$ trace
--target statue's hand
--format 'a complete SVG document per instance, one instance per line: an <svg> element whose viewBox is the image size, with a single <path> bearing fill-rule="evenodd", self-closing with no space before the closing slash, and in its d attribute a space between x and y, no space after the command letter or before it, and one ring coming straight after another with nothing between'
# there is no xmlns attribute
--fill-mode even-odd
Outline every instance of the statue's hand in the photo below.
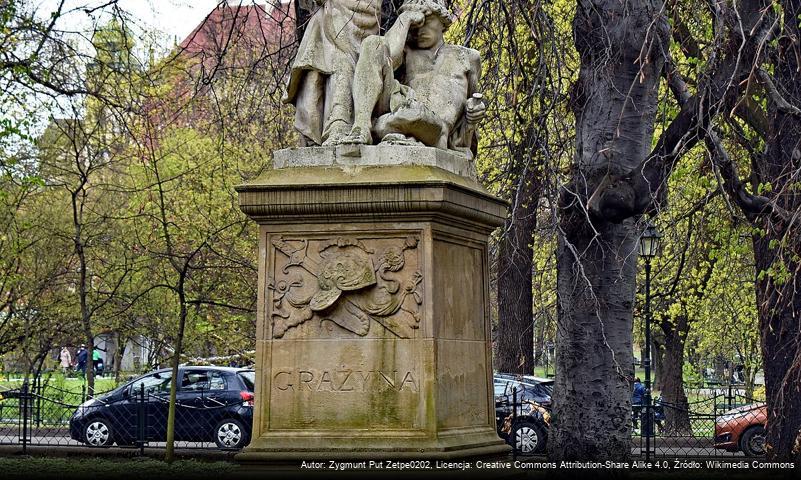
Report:
<svg viewBox="0 0 801 480"><path fill-rule="evenodd" d="M475 94L466 102L465 114L468 124L476 124L482 121L485 116L487 107L482 94Z"/></svg>
<svg viewBox="0 0 801 480"><path fill-rule="evenodd" d="M422 26L425 22L425 15L421 12L412 10L408 10L401 13L400 18L403 21L407 22L410 28L414 28Z"/></svg>

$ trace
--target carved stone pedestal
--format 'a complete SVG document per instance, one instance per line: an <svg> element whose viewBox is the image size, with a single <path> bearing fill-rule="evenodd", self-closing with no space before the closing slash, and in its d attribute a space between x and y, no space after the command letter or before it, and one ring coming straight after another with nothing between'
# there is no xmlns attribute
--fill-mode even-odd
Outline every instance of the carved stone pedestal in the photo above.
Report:
<svg viewBox="0 0 801 480"><path fill-rule="evenodd" d="M381 147L365 147L300 149L277 152L278 166L256 181L238 188L242 210L259 224L259 298L256 356L256 397L252 442L238 457L242 462L318 458L449 458L502 453L509 449L496 435L491 364L487 242L489 233L503 222L507 205L486 192L471 177L467 158L427 147L394 147L393 166L363 165L358 159L381 159Z"/></svg>

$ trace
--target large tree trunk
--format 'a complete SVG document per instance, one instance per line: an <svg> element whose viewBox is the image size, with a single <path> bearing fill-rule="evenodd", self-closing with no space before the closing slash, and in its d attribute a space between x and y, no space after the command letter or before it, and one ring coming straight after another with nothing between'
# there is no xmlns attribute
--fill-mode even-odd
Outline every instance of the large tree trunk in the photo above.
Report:
<svg viewBox="0 0 801 480"><path fill-rule="evenodd" d="M636 275L638 231L635 217L616 223L606 219L604 211L592 217L584 210L590 195L607 175L621 175L631 171L648 155L651 147L659 80L663 61L652 51L656 44L667 45L667 30L659 1L579 0L573 25L577 50L581 57L580 75L573 94L577 140L573 178L561 200L561 232L557 256L558 309L556 372L552 425L548 442L550 457L555 460L621 460L629 458L631 437L632 325Z"/></svg>
<svg viewBox="0 0 801 480"><path fill-rule="evenodd" d="M519 178L519 184L513 196L510 215L505 224L504 231L499 243L498 270L497 286L499 315L496 360L496 369L501 372L531 374L534 366L533 349L533 318L532 285L533 251L531 244L536 223L536 206L538 198L538 189L531 170L526 170Z"/></svg>
<svg viewBox="0 0 801 480"><path fill-rule="evenodd" d="M596 239L591 235L569 237L561 241L558 251L558 272L559 318L557 329L556 375L553 421L548 443L553 460L625 459L630 455L631 429L631 403L633 371L632 342L632 306L634 298L637 236L630 220L621 225L608 224L599 232L602 238ZM612 245L620 246L616 250L606 247Z"/></svg>
<svg viewBox="0 0 801 480"><path fill-rule="evenodd" d="M801 232L798 226L797 214L801 209L801 193L798 188L799 176L801 169L801 114L778 105L777 98L772 98L769 111L771 127L767 142L767 151L759 172L762 181L771 183L772 198L780 208L797 216L781 222L775 220L768 223L763 236L754 237L754 251L758 275L756 286L763 351L768 412L767 431L767 451L771 460L786 460L798 462L801 458L801 449L795 447L801 443L801 396L798 391L801 380L801 283L799 276L801 249ZM798 19L801 14L801 0L783 0L781 4L784 10L784 31L780 39L774 65L774 83L779 94L791 105L801 108L801 59L801 30Z"/></svg>
<svg viewBox="0 0 801 480"><path fill-rule="evenodd" d="M659 391L663 390L663 374L665 366L665 350L664 341L661 337L657 340L652 338L651 354L652 358L652 373L653 377L652 384L652 389ZM652 332L652 336L657 337L657 335L653 335L656 332Z"/></svg>
<svg viewBox="0 0 801 480"><path fill-rule="evenodd" d="M661 375L662 399L665 404L665 417L664 432L669 435L691 435L692 431L690 423L688 399L684 390L683 379L684 348L686 339L686 332L681 332L676 328L672 328L665 332L665 345L663 369Z"/></svg>
<svg viewBox="0 0 801 480"><path fill-rule="evenodd" d="M799 331L799 320L801 316L801 282L798 271L799 264L789 265L793 272L787 283L780 285L771 278L765 277L757 279L757 294L763 350L766 394L768 409L767 435L768 453L772 460L799 461L799 452L794 451L794 445L801 440L801 396L798 392L798 387L801 383L801 337ZM763 272L775 265L777 251L769 247L769 243L776 240L773 234L755 240L754 244L758 271Z"/></svg>

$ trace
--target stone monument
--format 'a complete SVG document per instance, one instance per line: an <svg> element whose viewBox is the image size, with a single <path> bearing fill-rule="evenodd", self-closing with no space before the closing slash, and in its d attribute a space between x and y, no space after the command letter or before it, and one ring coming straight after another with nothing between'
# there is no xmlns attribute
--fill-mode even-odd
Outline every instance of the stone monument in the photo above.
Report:
<svg viewBox="0 0 801 480"><path fill-rule="evenodd" d="M274 152L274 167L256 181L238 187L241 209L259 224L259 273L255 411L251 444L237 457L243 461L331 458L450 458L506 452L508 448L496 434L491 363L487 237L505 218L506 204L486 192L475 179L476 127L486 108L477 87L480 65L478 51L444 43L443 33L452 19L442 0L406 0L394 25L381 37L365 12L380 5L377 0L318 0L319 10L313 14L292 71L287 100L295 104L303 147ZM329 33L347 15L360 20L347 26L347 42L337 46Z"/></svg>

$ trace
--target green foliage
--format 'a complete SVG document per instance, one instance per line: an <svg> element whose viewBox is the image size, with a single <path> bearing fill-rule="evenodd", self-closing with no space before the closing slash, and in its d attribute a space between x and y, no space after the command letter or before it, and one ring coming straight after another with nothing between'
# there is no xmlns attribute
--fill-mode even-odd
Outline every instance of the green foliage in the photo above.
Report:
<svg viewBox="0 0 801 480"><path fill-rule="evenodd" d="M698 370L696 366L695 366L690 363L684 363L682 366L682 377L686 386L693 388L699 388L704 385L704 381L703 372Z"/></svg>
<svg viewBox="0 0 801 480"><path fill-rule="evenodd" d="M195 74L203 71L197 60L171 56L155 65L145 66L134 54L137 40L116 16L91 34L94 55L83 70L85 83L95 94L67 99L65 111L73 117L53 119L31 148L14 150L5 139L26 134L16 123L1 122L8 135L0 135L0 159L4 168L0 218L8 227L0 237L0 316L0 351L15 351L5 362L13 368L28 368L55 345L84 343L87 324L92 334L113 331L122 347L128 339L141 336L152 342L151 357L141 359L145 369L172 357L180 305L175 265L189 265L183 286L187 310L186 355L195 358L252 351L255 333L256 227L239 210L234 186L258 175L268 164L271 150L293 141L290 116L269 100L254 107L239 96L245 92L276 91L273 71L263 76L265 82L228 75L212 84L213 92L192 92ZM85 288L81 288L81 269L87 272ZM0 104L10 97L0 95Z"/></svg>
<svg viewBox="0 0 801 480"><path fill-rule="evenodd" d="M32 136L27 94L0 95L0 219L5 227L0 234L0 315L9 320L0 327L0 349L15 349L30 357L58 343L75 343L81 335L81 303L78 290L76 239L83 245L90 278L85 300L92 311L92 333L111 330L124 340L141 334L155 342L153 357L142 361L150 366L172 355L181 307L187 307L186 357L238 354L251 349L255 335L256 227L239 212L234 186L257 176L269 165L272 150L295 143L290 110L278 107L282 72L226 68L210 79L204 60L169 57L148 66L134 54L138 40L117 17L91 34L92 62L65 59L95 94L75 97L66 110L73 118L53 119L32 148L22 148ZM547 3L516 2L510 16L491 1L472 11L469 1L454 2L463 14L448 32L449 40L479 49L483 56L482 89L490 106L479 144L477 170L487 189L524 207L535 203L538 228L531 242L534 253L533 314L544 338L554 338L557 317L556 264L558 200L573 165L575 122L571 100L580 62L572 44L572 23L576 2L561 0ZM663 254L654 261L654 320L659 327L681 330L686 339L684 380L697 383L704 366L720 356L746 363L754 371L761 366L752 279L770 276L778 285L790 280L789 259L777 261L770 270L755 273L750 236L762 233L733 218L731 206L719 192L719 181L704 150L700 146L685 155L670 177L668 208L659 214L660 225L666 236ZM708 9L702 3L681 1L670 5L673 29L686 28L702 52L717 41ZM669 53L693 93L711 65L686 42L673 41ZM10 33L20 20L21 2L13 1L0 5L0 36L11 50L25 40ZM665 81L660 86L655 142L680 109ZM716 126L724 137L757 138L752 129L736 118ZM523 179L543 182L542 198L515 198ZM738 144L726 144L745 177L750 171L749 157ZM773 194L774 184L767 180L754 185L757 194ZM30 83L28 67L14 66L10 72ZM765 96L755 91L749 99L764 109ZM638 323L644 298L641 291L636 298ZM641 344L642 324L635 326ZM30 60L46 61L41 53Z"/></svg>
<svg viewBox="0 0 801 480"><path fill-rule="evenodd" d="M674 171L670 181L669 209L661 212L659 220L660 229L665 234L662 252L653 262L654 333L657 343L663 343L667 331L681 332L685 339L685 363L682 367L685 381L700 382L700 373L717 358L745 365L751 381L762 364L759 337L754 285L753 251L750 226L733 220L727 202L719 193L714 173L708 170L701 176L709 160L704 151L698 148L685 156ZM642 287L638 296L638 305L643 305L644 295ZM645 284L641 275L639 285Z"/></svg>

